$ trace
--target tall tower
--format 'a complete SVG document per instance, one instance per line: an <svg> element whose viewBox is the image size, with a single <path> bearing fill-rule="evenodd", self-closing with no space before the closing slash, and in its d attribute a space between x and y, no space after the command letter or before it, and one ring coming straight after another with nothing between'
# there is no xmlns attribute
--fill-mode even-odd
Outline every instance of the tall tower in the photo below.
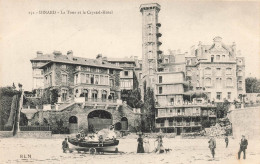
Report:
<svg viewBox="0 0 260 164"><path fill-rule="evenodd" d="M142 4L140 7L140 11L142 14L142 82L146 81L146 86L149 87L154 88L156 80L155 79L155 74L157 71L158 67L157 67L162 51L159 50L159 46L162 44L159 40L159 38L163 34L159 33L159 28L161 25L158 21L158 14L160 10L160 5L156 3L150 3L148 4Z"/></svg>

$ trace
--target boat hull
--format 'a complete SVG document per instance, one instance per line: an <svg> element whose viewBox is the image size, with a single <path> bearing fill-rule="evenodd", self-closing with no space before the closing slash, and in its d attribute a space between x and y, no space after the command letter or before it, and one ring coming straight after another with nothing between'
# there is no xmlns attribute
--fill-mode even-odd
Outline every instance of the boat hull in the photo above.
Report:
<svg viewBox="0 0 260 164"><path fill-rule="evenodd" d="M118 148L117 147L119 143L119 140L114 140L104 141L102 146L101 142L99 145L97 141L79 141L75 139L69 139L69 143L68 141L70 151L76 150L77 151L88 151L92 148L93 148L98 152L118 152Z"/></svg>

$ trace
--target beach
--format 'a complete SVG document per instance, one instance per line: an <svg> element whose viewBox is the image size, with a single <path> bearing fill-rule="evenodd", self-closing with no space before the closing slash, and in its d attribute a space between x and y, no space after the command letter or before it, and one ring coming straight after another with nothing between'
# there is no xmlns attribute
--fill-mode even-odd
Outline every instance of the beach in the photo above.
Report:
<svg viewBox="0 0 260 164"><path fill-rule="evenodd" d="M143 154L136 154L137 144L136 139L131 138L121 139L118 148L121 153L113 154L106 153L103 155L91 155L87 153L63 153L61 146L63 139L44 139L22 138L0 138L0 159L1 163L114 163L136 163L134 164L143 163L173 163L177 164L196 163L200 164L205 163L253 163L255 164L260 163L260 141L254 140L248 140L249 143L247 151L247 159L245 160L241 159L237 161L237 153L239 149L239 140L231 139L230 137L228 149L225 145L224 139L216 139L216 152L215 159L212 159L208 145L208 139L195 139L167 138L163 138L163 146L173 150L169 152L162 154L147 153ZM150 150L152 150L156 147L155 139L150 139Z"/></svg>

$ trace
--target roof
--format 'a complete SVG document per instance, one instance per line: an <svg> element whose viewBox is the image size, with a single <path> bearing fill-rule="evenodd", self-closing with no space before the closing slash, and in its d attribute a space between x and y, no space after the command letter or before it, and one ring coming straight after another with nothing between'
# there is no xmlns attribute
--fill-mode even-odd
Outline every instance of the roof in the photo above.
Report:
<svg viewBox="0 0 260 164"><path fill-rule="evenodd" d="M107 58L107 61L110 62L135 62L134 58Z"/></svg>
<svg viewBox="0 0 260 164"><path fill-rule="evenodd" d="M45 55L41 55L34 58L29 61L49 61L53 59L54 59L54 54L47 54Z"/></svg>
<svg viewBox="0 0 260 164"><path fill-rule="evenodd" d="M73 60L71 60L65 55L55 55L57 56L51 55L44 55L37 57L31 60L31 61L35 61L46 60L51 61L42 66L39 68L43 68L47 65L51 63L61 63L72 64L79 65L92 66L97 67L110 68L117 69L121 70L122 68L119 67L104 61L100 62L99 61L95 59L91 59L79 57L73 57ZM42 56L46 56L47 57L42 57Z"/></svg>

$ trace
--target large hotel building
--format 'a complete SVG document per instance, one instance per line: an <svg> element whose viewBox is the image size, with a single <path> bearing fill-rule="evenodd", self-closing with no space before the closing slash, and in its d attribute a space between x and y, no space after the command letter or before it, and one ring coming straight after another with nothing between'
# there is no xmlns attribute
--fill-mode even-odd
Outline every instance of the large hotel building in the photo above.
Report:
<svg viewBox="0 0 260 164"><path fill-rule="evenodd" d="M161 26L158 17L161 7L158 3L154 3L140 5L140 10L142 17L142 58L141 60L136 57L122 58L109 58L105 57L100 54L94 59L83 58L74 56L72 51L68 51L66 56L57 51L52 54L43 54L37 51L37 57L31 60L33 72L33 89L37 90L38 95L42 95L44 90L55 88L59 90L58 103L79 102L86 104L86 102L96 102L94 106L95 109L100 106L99 110L106 110L110 104L116 107L122 105L121 98L121 90L129 90L140 88L143 96L143 85L145 82L147 87L153 88L156 108L155 127L165 132L170 132L178 134L201 130L201 121L206 120L214 122L216 119L215 109L218 102L240 100L245 92L245 61L236 47L235 42L230 45L224 44L221 37L215 37L212 44L205 45L200 42L196 47L192 45L190 53L182 53L179 51L171 51L166 55L159 48L162 43L159 39L162 35L159 30ZM122 118L123 122L127 116L125 115ZM98 103L99 101L103 106Z"/></svg>

